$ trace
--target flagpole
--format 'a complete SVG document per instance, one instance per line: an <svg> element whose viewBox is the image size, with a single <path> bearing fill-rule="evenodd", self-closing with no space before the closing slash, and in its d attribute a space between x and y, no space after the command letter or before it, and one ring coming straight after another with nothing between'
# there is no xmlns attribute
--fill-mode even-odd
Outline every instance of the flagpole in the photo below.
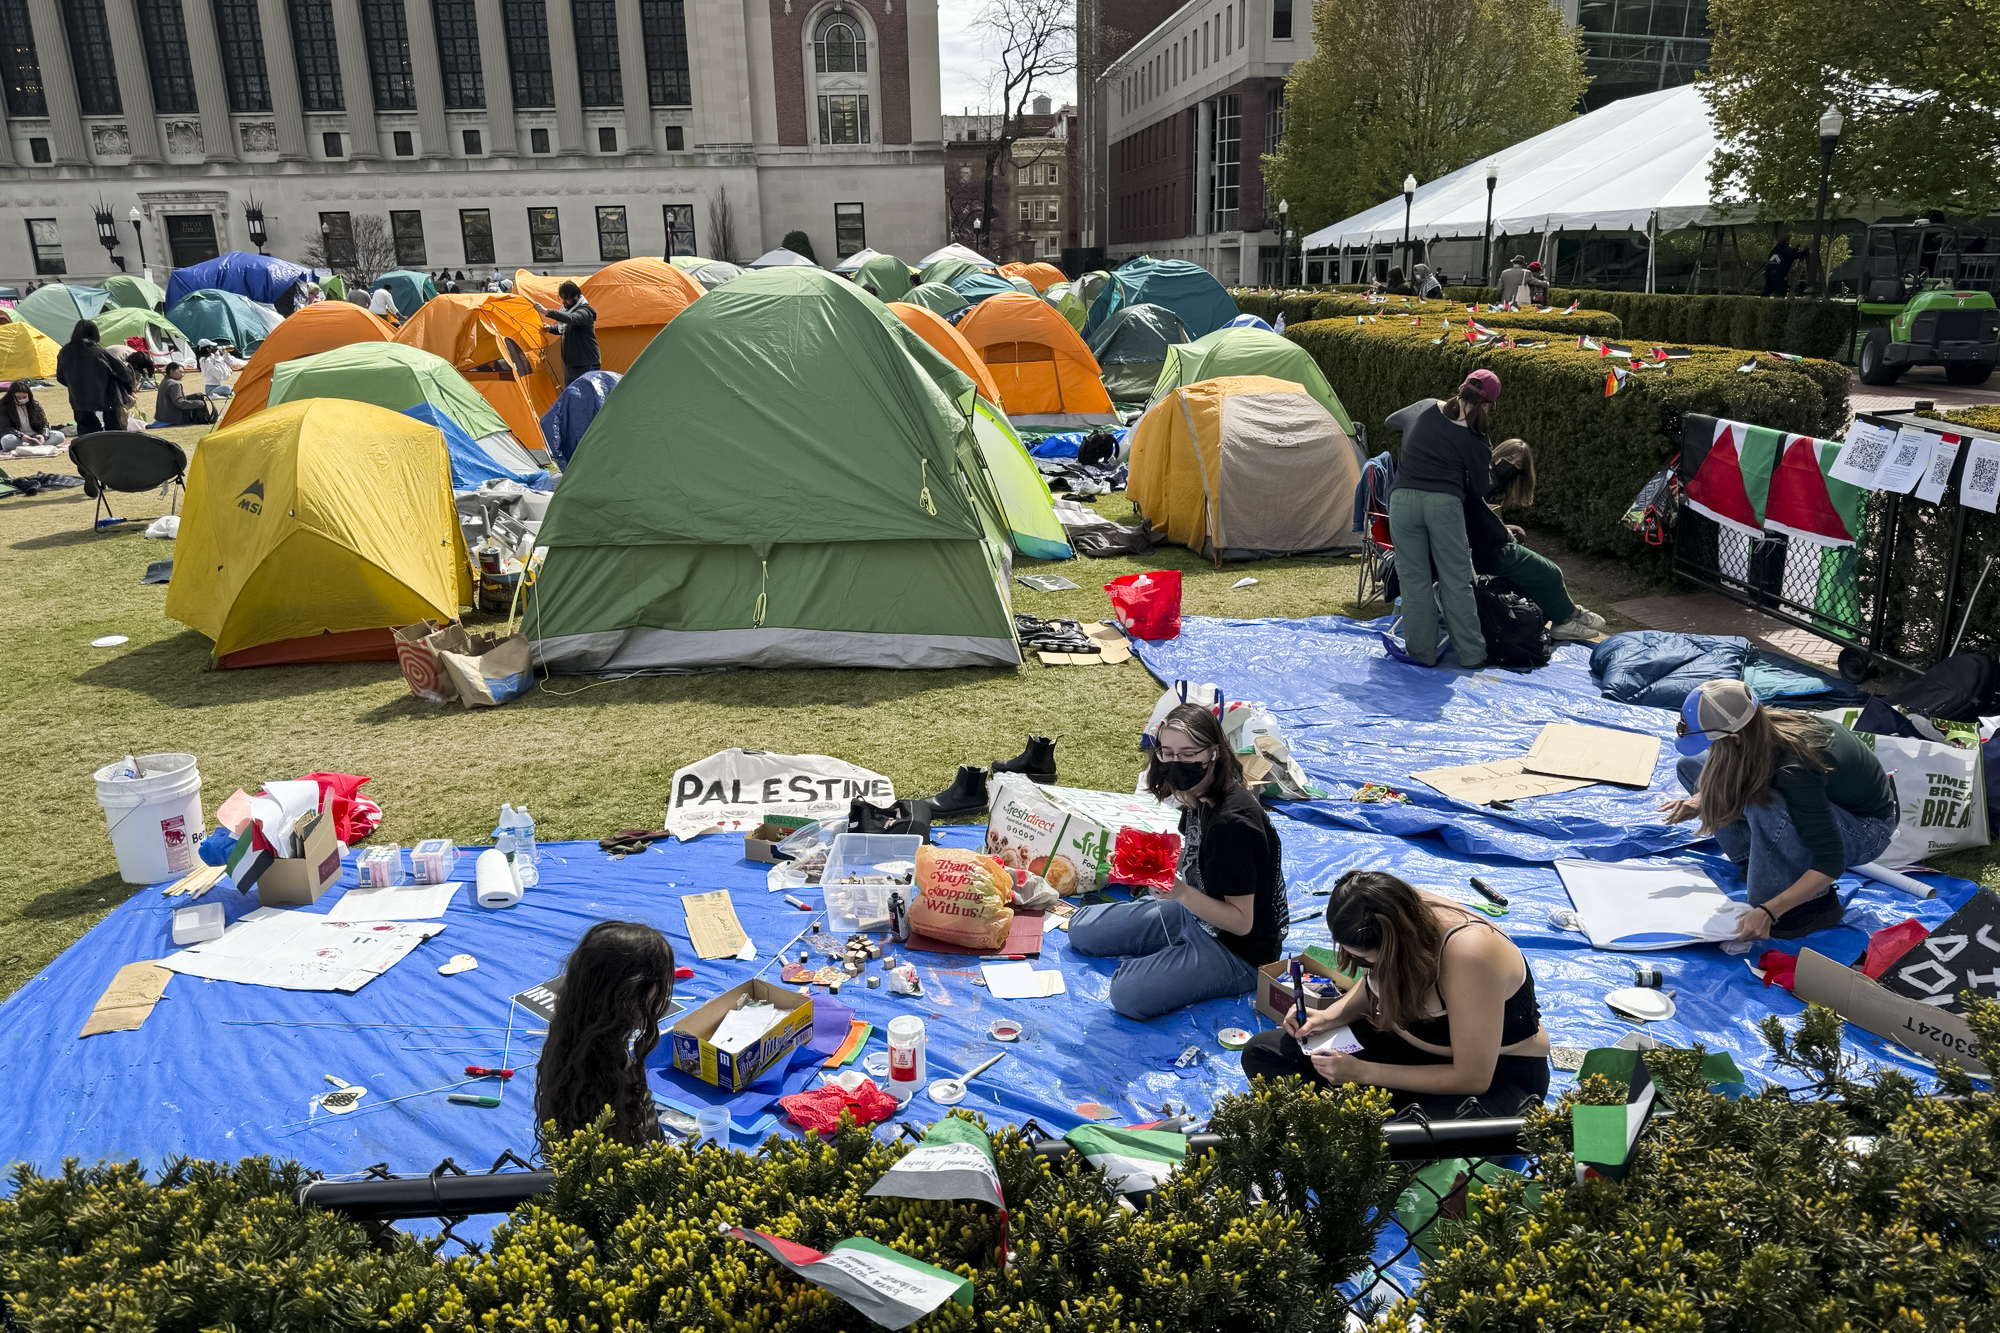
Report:
<svg viewBox="0 0 2000 1333"><path fill-rule="evenodd" d="M1656 290L1656 263L1658 210L1654 208L1649 215L1647 232L1648 240L1648 258L1645 290L1649 294L1654 294Z"/></svg>

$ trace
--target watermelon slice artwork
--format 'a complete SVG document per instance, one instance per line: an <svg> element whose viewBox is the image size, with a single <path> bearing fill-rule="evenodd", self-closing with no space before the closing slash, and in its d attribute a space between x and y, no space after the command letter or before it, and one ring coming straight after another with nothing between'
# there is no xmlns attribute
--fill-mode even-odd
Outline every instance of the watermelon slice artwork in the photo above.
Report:
<svg viewBox="0 0 2000 1333"><path fill-rule="evenodd" d="M1769 531L1785 533L1796 539L1824 546L1853 546L1863 519L1867 491L1828 475L1842 448L1838 442L1802 435L1786 435L1769 479L1763 524Z"/></svg>

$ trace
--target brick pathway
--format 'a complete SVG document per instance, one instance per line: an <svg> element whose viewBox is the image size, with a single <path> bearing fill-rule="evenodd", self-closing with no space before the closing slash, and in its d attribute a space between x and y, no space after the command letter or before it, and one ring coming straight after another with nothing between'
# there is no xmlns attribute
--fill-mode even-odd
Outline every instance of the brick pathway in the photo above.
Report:
<svg viewBox="0 0 2000 1333"><path fill-rule="evenodd" d="M1808 631L1800 630L1710 591L1630 600L1613 605L1614 611L1651 629L1695 634L1740 636L1763 648L1832 670L1841 646Z"/></svg>

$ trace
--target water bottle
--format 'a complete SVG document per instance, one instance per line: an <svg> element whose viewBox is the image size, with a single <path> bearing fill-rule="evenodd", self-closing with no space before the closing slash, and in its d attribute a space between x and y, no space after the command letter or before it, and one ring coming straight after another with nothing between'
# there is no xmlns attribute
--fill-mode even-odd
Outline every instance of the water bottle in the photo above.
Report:
<svg viewBox="0 0 2000 1333"><path fill-rule="evenodd" d="M492 834L495 848L503 853L511 867L516 859L516 847L514 827L515 815L510 803L503 803L498 823Z"/></svg>
<svg viewBox="0 0 2000 1333"><path fill-rule="evenodd" d="M538 885L538 854L535 836L535 825L531 815L525 805L515 811L514 834L514 867L518 881L524 889Z"/></svg>

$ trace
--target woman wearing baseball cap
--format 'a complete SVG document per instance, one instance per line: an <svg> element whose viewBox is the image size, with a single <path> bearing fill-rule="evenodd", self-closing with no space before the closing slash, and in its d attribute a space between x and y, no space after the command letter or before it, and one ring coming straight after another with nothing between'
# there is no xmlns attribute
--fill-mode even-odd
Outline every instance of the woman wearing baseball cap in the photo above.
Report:
<svg viewBox="0 0 2000 1333"><path fill-rule="evenodd" d="M1502 388L1498 375L1484 367L1470 372L1451 400L1422 399L1387 417L1387 428L1403 436L1395 480L1389 499L1389 521L1402 595L1404 640L1409 656L1426 665L1435 665L1439 653L1437 627L1441 607L1460 665L1471 670L1485 665L1485 643L1474 595L1474 573L1463 507L1468 498L1482 502L1490 487L1491 445L1487 435L1487 417Z"/></svg>
<svg viewBox="0 0 2000 1333"><path fill-rule="evenodd" d="M1839 924L1844 913L1833 882L1851 867L1874 861L1885 852L1899 823L1900 809L1894 786L1872 751L1845 727L1805 713L1764 708L1741 680L1710 680L1686 698L1678 731L1678 778L1690 796L1661 804L1668 824L1696 819L1746 875L1751 908L1738 929L1737 939L1796 938Z"/></svg>

